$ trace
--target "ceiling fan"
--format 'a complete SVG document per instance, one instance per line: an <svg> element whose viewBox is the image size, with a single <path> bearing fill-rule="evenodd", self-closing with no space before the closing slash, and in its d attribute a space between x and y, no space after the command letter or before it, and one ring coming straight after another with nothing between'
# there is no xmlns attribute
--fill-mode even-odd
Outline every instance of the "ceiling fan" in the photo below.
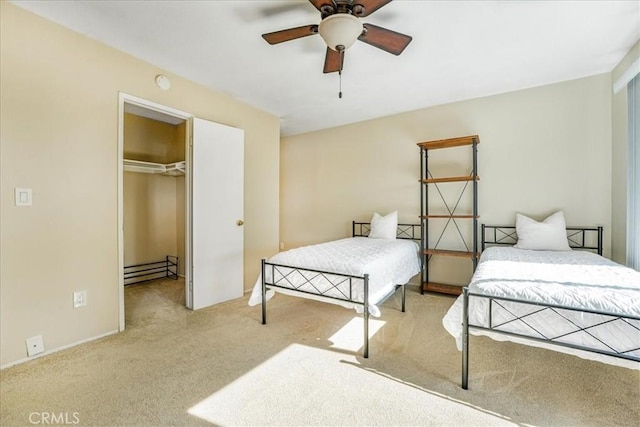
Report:
<svg viewBox="0 0 640 427"><path fill-rule="evenodd" d="M395 55L400 55L411 41L413 37L371 24L361 22L360 18L368 16L393 0L308 0L321 14L321 22L317 25L306 25L265 34L261 36L270 44L275 44L317 34L321 35L327 46L323 73L342 72L345 50L359 40Z"/></svg>

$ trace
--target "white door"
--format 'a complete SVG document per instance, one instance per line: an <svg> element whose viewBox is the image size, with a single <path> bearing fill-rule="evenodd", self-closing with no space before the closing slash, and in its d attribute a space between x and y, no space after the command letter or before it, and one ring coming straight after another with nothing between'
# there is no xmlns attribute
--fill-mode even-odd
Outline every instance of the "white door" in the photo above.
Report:
<svg viewBox="0 0 640 427"><path fill-rule="evenodd" d="M243 296L243 218L244 134L243 130L200 119L193 118L192 137L193 137L190 166L191 188L191 271L190 278L191 306L194 310Z"/></svg>

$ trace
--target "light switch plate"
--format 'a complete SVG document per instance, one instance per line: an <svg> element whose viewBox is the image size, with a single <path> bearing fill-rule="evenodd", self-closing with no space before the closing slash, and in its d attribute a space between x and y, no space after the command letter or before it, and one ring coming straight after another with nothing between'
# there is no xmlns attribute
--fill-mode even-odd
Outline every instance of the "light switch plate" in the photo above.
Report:
<svg viewBox="0 0 640 427"><path fill-rule="evenodd" d="M32 189L28 188L15 188L15 206L32 206Z"/></svg>

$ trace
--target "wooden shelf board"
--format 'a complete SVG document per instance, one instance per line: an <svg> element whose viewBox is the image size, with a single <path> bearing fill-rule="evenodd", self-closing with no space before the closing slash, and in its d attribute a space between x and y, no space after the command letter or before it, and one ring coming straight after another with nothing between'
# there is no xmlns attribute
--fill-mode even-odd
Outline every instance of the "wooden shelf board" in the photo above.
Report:
<svg viewBox="0 0 640 427"><path fill-rule="evenodd" d="M450 148L462 146L472 145L474 138L477 144L481 143L478 135L471 135L469 136L447 139L421 142L416 145L428 150L433 149Z"/></svg>
<svg viewBox="0 0 640 427"><path fill-rule="evenodd" d="M471 219L476 218L476 219L480 218L479 216L475 216L471 214L462 214L458 215L458 214L451 215L441 214L443 215L437 214L431 214L427 215L423 215L420 217L425 218L429 218L433 219L434 218L439 219L437 218L450 219L448 218L457 219Z"/></svg>
<svg viewBox="0 0 640 427"><path fill-rule="evenodd" d="M438 255L458 257L466 257L471 258L480 256L477 253L466 251L447 250L441 249L425 249L423 253L427 255Z"/></svg>
<svg viewBox="0 0 640 427"><path fill-rule="evenodd" d="M468 176L447 177L437 178L422 179L421 182L427 184L432 183L455 182L473 181L474 180L480 180L479 176L468 175Z"/></svg>
<svg viewBox="0 0 640 427"><path fill-rule="evenodd" d="M424 291L436 292L441 293L453 295L461 295L463 286L445 284L432 282L423 282L422 286Z"/></svg>

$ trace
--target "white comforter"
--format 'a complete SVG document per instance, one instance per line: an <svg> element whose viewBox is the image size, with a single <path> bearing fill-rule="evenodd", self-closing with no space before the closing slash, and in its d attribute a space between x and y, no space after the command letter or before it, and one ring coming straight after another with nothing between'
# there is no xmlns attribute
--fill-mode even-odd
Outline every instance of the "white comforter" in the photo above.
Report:
<svg viewBox="0 0 640 427"><path fill-rule="evenodd" d="M482 294L631 316L640 317L640 273L592 253L581 251L533 251L517 249L510 247L491 247L484 251L469 288L472 293ZM519 316L539 310L539 307L507 302L500 305L493 304L492 325L504 324L502 330L539 337L559 337L558 341L600 349L621 351L634 350L627 353L640 358L640 321L633 320L609 322L589 329L589 333L583 332L571 333L575 328L572 323L585 327L598 324L613 317L562 310L556 312L545 310L529 316L522 320L509 321ZM471 329L471 333L487 335L500 340L509 340L571 353L583 357L640 369L640 363L554 346L550 346L527 340ZM446 330L455 337L460 350L461 344L463 300L461 295L444 317L443 324ZM469 314L469 323L487 327L489 323L489 304L486 298L470 297Z"/></svg>
<svg viewBox="0 0 640 427"><path fill-rule="evenodd" d="M415 241L400 239L394 240L353 237L294 249L282 252L269 259L270 263L302 268L359 276L369 273L369 295L370 313L375 316L381 315L376 305L394 289L395 285L407 283L411 278L420 272L419 246ZM313 279L313 285L306 283L301 285L301 289L308 292L317 293L327 291L327 296L342 298L344 293L348 295L348 281L339 290L331 289L323 277ZM287 280L280 280L280 273L275 274L278 285L293 288L306 280L298 280L297 273L287 276ZM261 303L261 277L258 277L248 304L256 305ZM351 300L360 302L364 301L364 290L362 280L357 280ZM362 307L347 302L327 299L327 301L355 308ZM266 268L267 282L271 283L271 268ZM273 297L273 291L267 291L267 299ZM286 292L286 289L274 288L277 292ZM295 294L302 296L313 298L313 295Z"/></svg>

